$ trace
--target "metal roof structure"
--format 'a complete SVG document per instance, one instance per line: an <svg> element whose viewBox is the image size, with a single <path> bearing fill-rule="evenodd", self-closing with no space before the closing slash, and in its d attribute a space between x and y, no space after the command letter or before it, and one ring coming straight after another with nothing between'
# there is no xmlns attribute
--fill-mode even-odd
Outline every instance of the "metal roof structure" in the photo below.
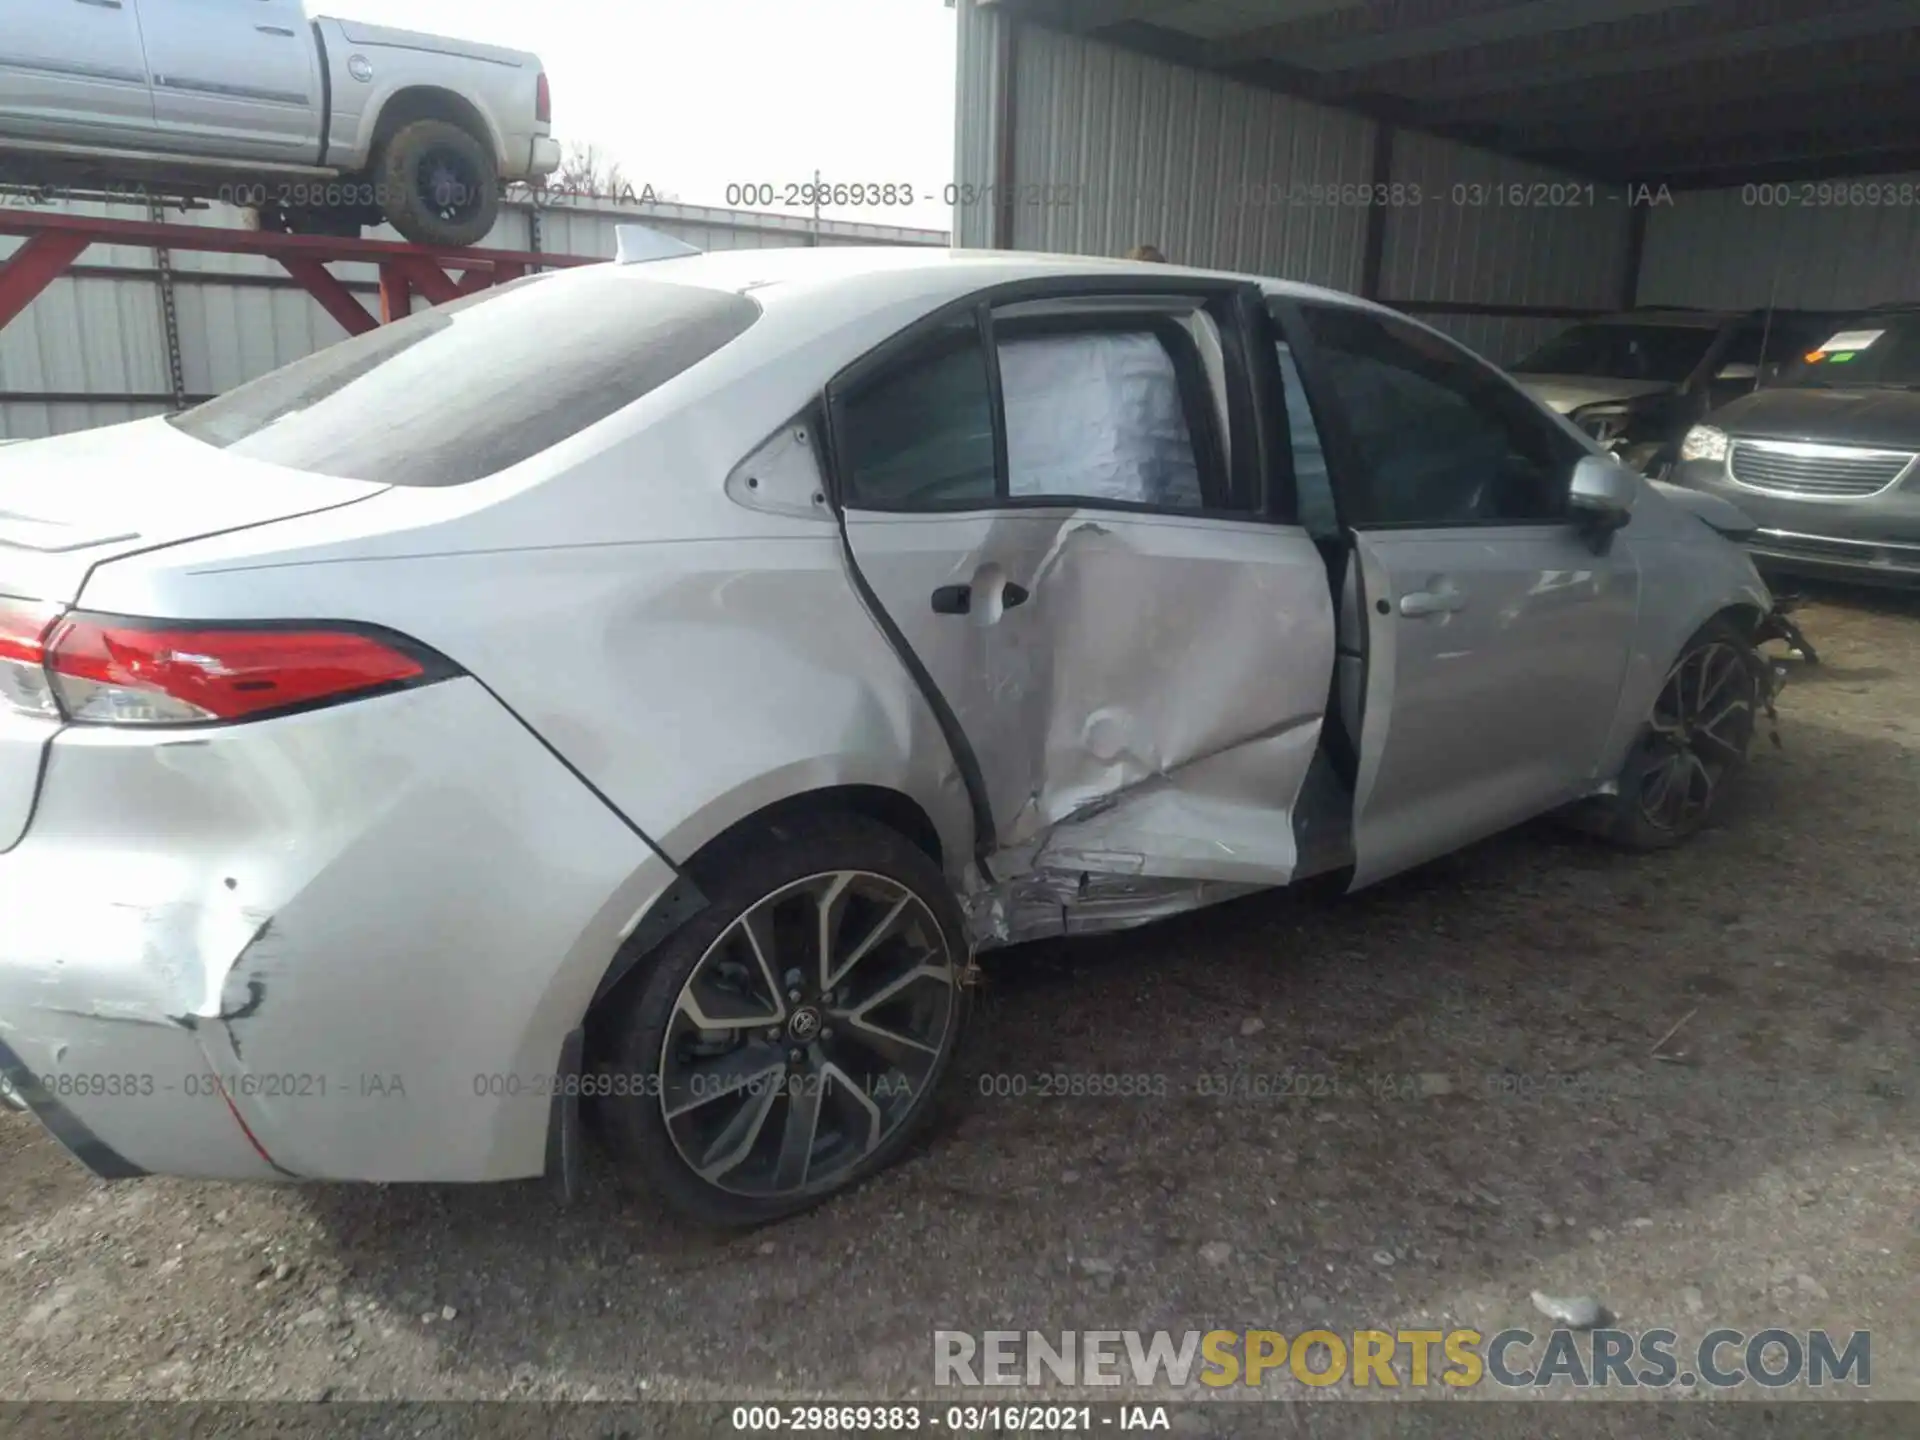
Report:
<svg viewBox="0 0 1920 1440"><path fill-rule="evenodd" d="M1024 19L1249 83L1609 182L1694 188L1920 169L1920 0L984 0Z"/></svg>

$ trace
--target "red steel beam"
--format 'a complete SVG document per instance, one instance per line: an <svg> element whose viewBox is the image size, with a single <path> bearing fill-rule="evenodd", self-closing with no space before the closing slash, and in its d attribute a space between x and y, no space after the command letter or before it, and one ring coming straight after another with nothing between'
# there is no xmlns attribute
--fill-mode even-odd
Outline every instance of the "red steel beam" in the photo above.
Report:
<svg viewBox="0 0 1920 1440"><path fill-rule="evenodd" d="M540 265L554 268L599 263L598 258L503 250L430 247L392 241L323 236L309 236L142 221L116 220L0 207L0 235L58 234L84 236L86 243L112 243L218 253L239 253L315 259L324 262L362 261L377 264L384 260L429 261L447 268L467 271Z"/></svg>
<svg viewBox="0 0 1920 1440"><path fill-rule="evenodd" d="M392 262L380 265L379 296L381 323L390 323L404 318L411 313L411 287L406 270Z"/></svg>
<svg viewBox="0 0 1920 1440"><path fill-rule="evenodd" d="M173 250L262 255L276 259L349 334L360 334L409 313L414 292L431 304L442 304L524 275L534 266L565 267L601 263L593 257L488 249L452 249L386 241L215 228L150 221L133 221L0 208L0 235L26 236L26 243L0 267L0 327L17 316L92 243L111 243ZM379 265L381 312L376 319L325 266L335 261Z"/></svg>
<svg viewBox="0 0 1920 1440"><path fill-rule="evenodd" d="M29 306L52 281L64 273L90 242L83 236L52 232L30 235L26 243L0 267L0 326L4 326Z"/></svg>
<svg viewBox="0 0 1920 1440"><path fill-rule="evenodd" d="M445 304L461 297L456 283L440 265L420 260L396 260L388 263L403 275L414 290L432 304ZM491 282L493 272L488 270L488 276Z"/></svg>
<svg viewBox="0 0 1920 1440"><path fill-rule="evenodd" d="M280 256L278 261L350 335L359 335L377 328L380 321L363 306L338 278L329 273L319 260L305 257Z"/></svg>

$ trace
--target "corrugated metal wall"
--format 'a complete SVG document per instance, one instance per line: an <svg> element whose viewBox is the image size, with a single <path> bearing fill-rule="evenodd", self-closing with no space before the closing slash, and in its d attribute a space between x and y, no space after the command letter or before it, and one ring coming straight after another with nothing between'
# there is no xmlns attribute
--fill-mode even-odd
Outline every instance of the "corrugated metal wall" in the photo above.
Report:
<svg viewBox="0 0 1920 1440"><path fill-rule="evenodd" d="M969 248L989 248L993 243L993 215L990 200L978 191L995 171L994 158L999 141L998 122L1001 106L997 53L1005 20L998 8L972 0L957 0L956 93L963 98L956 111L954 175L957 190L952 223L953 244Z"/></svg>
<svg viewBox="0 0 1920 1440"><path fill-rule="evenodd" d="M997 7L960 0L956 177L966 194L1009 193L1016 201L1010 241L1020 249L1118 256L1137 243L1155 243L1175 262L1270 275L1362 291L1377 128L1371 120L1129 51L1008 19ZM1628 249L1628 214L1619 195L1589 190L1573 176L1402 130L1392 136L1389 200L1384 213L1378 298L1405 308L1499 362L1516 358L1579 315L1619 305ZM961 204L954 212L955 234L964 245L994 244L991 206ZM1005 101L1000 66L1012 53L1012 146L999 135ZM1511 186L1529 187L1515 204Z"/></svg>
<svg viewBox="0 0 1920 1440"><path fill-rule="evenodd" d="M1887 176L1775 184L1676 194L1672 204L1651 208L1638 290L1639 303L1746 309L1772 303L1785 308L1838 309L1920 299L1920 172Z"/></svg>
<svg viewBox="0 0 1920 1440"><path fill-rule="evenodd" d="M30 438L163 413L174 408L155 252L148 247L92 246L70 275L52 284L26 311L0 331L0 438ZM190 400L211 396L345 337L338 325L272 259L174 250L171 258L184 394ZM610 257L615 253L617 224L640 221L708 250L808 244L815 225L807 218L671 204L595 209L574 205L531 206L510 205L486 243L488 247ZM873 243L948 244L943 233L822 220L817 241L829 245ZM56 211L142 220L150 218L144 206L71 201L52 206ZM172 222L234 229L242 223L239 211L219 206L164 217ZM375 303L378 270L372 265L340 264L332 271ZM0 258L9 257L22 241L0 236ZM399 238L383 228L376 238Z"/></svg>
<svg viewBox="0 0 1920 1440"><path fill-rule="evenodd" d="M1406 191L1406 203L1388 206L1382 267L1382 291L1385 296L1506 306L1612 308L1620 302L1627 252L1628 212L1623 193L1562 172L1417 132L1398 131L1393 140L1392 180Z"/></svg>
<svg viewBox="0 0 1920 1440"><path fill-rule="evenodd" d="M1014 246L1021 249L1116 255L1141 242L1156 244L1176 262L1278 275L1349 289L1359 284L1366 222L1365 205L1341 201L1338 186L1368 177L1375 126L1365 119L1121 50L1023 26L1015 49Z"/></svg>
<svg viewBox="0 0 1920 1440"><path fill-rule="evenodd" d="M1629 215L1625 193L1555 170L1417 132L1397 131L1393 138L1390 197L1400 196L1386 211L1379 298L1389 305L1405 301L1423 320L1498 362L1516 361L1585 312L1617 309L1622 298L1629 247ZM1436 303L1567 312L1559 315L1420 313Z"/></svg>
<svg viewBox="0 0 1920 1440"><path fill-rule="evenodd" d="M1498 364L1513 364L1576 321L1568 317L1526 317L1422 313L1417 318Z"/></svg>

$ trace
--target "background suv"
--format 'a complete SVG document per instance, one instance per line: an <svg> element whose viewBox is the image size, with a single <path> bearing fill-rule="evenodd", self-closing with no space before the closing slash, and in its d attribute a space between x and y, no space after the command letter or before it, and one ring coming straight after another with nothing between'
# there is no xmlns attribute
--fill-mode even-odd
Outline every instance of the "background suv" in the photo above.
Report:
<svg viewBox="0 0 1920 1440"><path fill-rule="evenodd" d="M1867 312L1848 318L1811 346L1776 386L1726 405L1687 433L1674 481L1733 499L1759 524L1750 546L1765 567L1776 570L1900 584L1920 583L1920 486L1914 479L1920 448L1920 305Z"/></svg>
<svg viewBox="0 0 1920 1440"><path fill-rule="evenodd" d="M1754 390L1831 332L1834 317L1816 313L1784 311L1729 312L1668 308L1644 308L1574 325L1510 368L1516 379L1540 401L1566 416L1637 469L1659 477L1671 468L1686 430L1713 409Z"/></svg>

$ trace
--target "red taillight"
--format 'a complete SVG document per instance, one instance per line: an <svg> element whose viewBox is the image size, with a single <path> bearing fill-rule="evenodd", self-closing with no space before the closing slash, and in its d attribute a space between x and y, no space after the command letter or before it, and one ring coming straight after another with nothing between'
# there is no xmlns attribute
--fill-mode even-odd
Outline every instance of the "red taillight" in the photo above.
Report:
<svg viewBox="0 0 1920 1440"><path fill-rule="evenodd" d="M545 71L538 74L536 96L536 120L540 123L551 123L551 95L549 79Z"/></svg>
<svg viewBox="0 0 1920 1440"><path fill-rule="evenodd" d="M56 719L59 715L44 668L44 638L58 613L56 608L0 599L0 702L20 711Z"/></svg>
<svg viewBox="0 0 1920 1440"><path fill-rule="evenodd" d="M168 625L73 613L44 636L42 662L58 712L74 722L116 724L187 724L242 720L388 689L453 673L442 661L396 638L359 629L306 626L209 627Z"/></svg>

